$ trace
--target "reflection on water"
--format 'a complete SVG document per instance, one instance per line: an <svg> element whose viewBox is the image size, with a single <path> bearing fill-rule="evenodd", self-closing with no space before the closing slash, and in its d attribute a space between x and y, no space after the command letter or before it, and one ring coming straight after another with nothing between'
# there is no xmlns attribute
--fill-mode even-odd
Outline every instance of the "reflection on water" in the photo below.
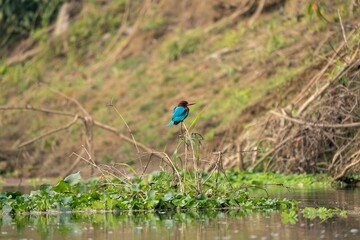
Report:
<svg viewBox="0 0 360 240"><path fill-rule="evenodd" d="M248 211L233 210L225 211L210 211L165 213L153 212L149 213L139 212L135 213L127 212L100 214L80 213L56 215L28 216L1 216L0 221L0 239L63 239L67 238L76 239L225 239L331 239L360 239L360 215L357 208L360 204L360 190L301 190L288 192L283 189L271 191L271 196L285 197L300 200L300 208L307 206L315 206L336 207L350 210L347 218L336 217L323 222L318 219L311 221L303 218L299 213L297 224L283 223L281 217L281 213L276 212L260 213L252 213Z"/></svg>

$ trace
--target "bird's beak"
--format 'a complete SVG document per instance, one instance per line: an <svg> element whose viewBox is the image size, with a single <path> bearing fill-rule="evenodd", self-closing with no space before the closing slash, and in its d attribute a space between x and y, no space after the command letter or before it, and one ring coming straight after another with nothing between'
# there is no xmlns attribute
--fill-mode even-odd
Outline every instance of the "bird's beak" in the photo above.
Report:
<svg viewBox="0 0 360 240"><path fill-rule="evenodd" d="M197 103L188 103L187 106L193 105Z"/></svg>

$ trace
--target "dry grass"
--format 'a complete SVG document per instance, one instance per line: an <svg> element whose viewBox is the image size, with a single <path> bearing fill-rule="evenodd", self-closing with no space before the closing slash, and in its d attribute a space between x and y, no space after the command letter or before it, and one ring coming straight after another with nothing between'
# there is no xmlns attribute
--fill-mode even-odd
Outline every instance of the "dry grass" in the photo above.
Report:
<svg viewBox="0 0 360 240"><path fill-rule="evenodd" d="M336 180L346 179L347 173L359 174L360 155L358 150L360 145L359 139L360 115L359 111L360 87L360 75L358 70L360 65L359 56L359 46L355 38L351 52L346 46L347 42L343 42L338 49L336 56L342 55L347 57L345 62L334 62L330 60L331 64L325 65L324 69L308 83L298 96L293 99L293 103L285 109L280 109L280 112L273 112L264 119L262 123L256 125L257 130L249 126L249 133L244 135L239 139L237 144L243 146L243 148L256 150L256 158L253 153L244 153L246 168L255 168L267 171L278 171L286 173L312 173L327 172ZM329 77L323 73L333 71L334 77ZM317 86L317 91L307 91L305 90ZM231 161L233 166L235 161ZM231 147L235 149L236 145Z"/></svg>

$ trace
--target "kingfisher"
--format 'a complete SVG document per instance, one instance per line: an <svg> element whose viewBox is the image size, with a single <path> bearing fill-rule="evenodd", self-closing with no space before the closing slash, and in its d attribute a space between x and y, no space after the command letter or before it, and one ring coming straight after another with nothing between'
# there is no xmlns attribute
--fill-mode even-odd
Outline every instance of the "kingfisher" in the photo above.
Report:
<svg viewBox="0 0 360 240"><path fill-rule="evenodd" d="M171 120L167 126L168 127L169 127L173 124L177 125L178 124L184 120L188 115L189 114L189 110L188 106L196 104L194 103L189 103L186 101L181 101L173 110L172 120Z"/></svg>

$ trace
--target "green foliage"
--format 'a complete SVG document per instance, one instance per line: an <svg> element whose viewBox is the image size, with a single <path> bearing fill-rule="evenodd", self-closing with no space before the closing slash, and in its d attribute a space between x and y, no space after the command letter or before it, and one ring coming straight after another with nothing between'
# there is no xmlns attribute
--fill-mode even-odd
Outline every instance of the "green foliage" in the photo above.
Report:
<svg viewBox="0 0 360 240"><path fill-rule="evenodd" d="M284 175L279 173L263 172L254 172L244 171L238 172L234 170L227 171L227 175L229 179L238 183L253 185L279 184L284 184L285 186L308 187L330 187L331 178L327 176L323 175L316 175L316 176L309 174L296 174Z"/></svg>
<svg viewBox="0 0 360 240"><path fill-rule="evenodd" d="M297 209L297 201L282 199L275 199L268 197L252 197L247 189L240 186L244 182L238 177L242 174L234 171L230 171L227 178L222 175L213 175L206 173L201 174L201 181L206 182L204 186L204 193L199 193L193 188L189 188L183 193L178 191L176 182L174 182L174 176L165 172L155 172L151 174L146 178L135 177L126 180L116 179L111 183L107 183L97 180L91 180L87 182L80 182L81 175L78 173L73 174L60 181L55 185L44 184L40 186L38 190L32 192L28 195L17 192L4 192L0 193L0 207L4 214L14 212L14 213L51 211L106 210L146 210L161 209L165 210L176 209L187 209L194 208L198 209L231 208L252 209L256 208L260 211L271 210L275 210L292 211ZM191 172L182 172L181 175L186 178L187 183L192 183L197 175ZM230 182L233 186L233 190L229 191L229 186Z"/></svg>
<svg viewBox="0 0 360 240"><path fill-rule="evenodd" d="M324 207L315 208L311 207L307 207L303 209L303 216L308 219L312 220L318 217L323 221L327 220L330 218L337 216L345 217L347 216L347 212L346 210L326 208Z"/></svg>
<svg viewBox="0 0 360 240"><path fill-rule="evenodd" d="M78 172L73 174L72 174L66 177L63 181L71 186L72 186L80 182L81 178L80 172Z"/></svg>
<svg viewBox="0 0 360 240"><path fill-rule="evenodd" d="M5 0L1 0L0 3L0 49L4 47L7 44L28 36L34 29L41 27L45 27L49 25L55 18L59 8L64 1L65 0L29 0L23 1Z"/></svg>

